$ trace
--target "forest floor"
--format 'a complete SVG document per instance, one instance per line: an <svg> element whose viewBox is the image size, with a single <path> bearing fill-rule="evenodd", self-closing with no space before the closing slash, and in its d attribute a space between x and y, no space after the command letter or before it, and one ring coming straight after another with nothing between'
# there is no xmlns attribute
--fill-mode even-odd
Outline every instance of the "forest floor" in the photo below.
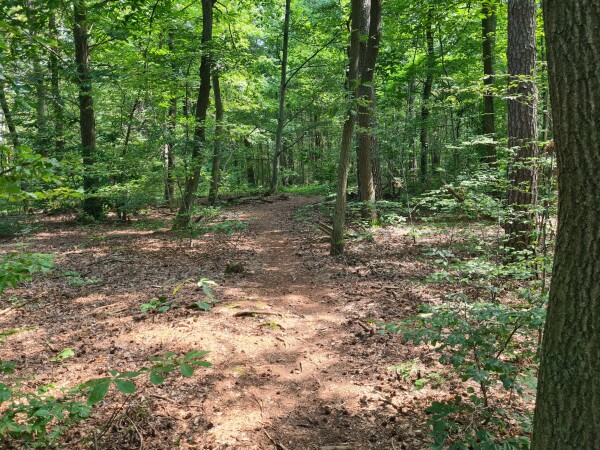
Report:
<svg viewBox="0 0 600 450"><path fill-rule="evenodd" d="M205 235L191 243L168 230L173 215L167 210L153 211L148 217L126 224L115 222L85 226L61 217L40 217L37 229L25 238L0 240L0 252L12 251L25 239L29 251L57 254L55 271L15 289L8 289L0 302L0 329L25 329L10 338L2 349L2 359L17 361L17 373L31 389L51 382L61 388L106 375L109 368L122 372L144 366L150 357L172 351L181 354L194 349L211 351L206 359L215 365L209 369L199 368L191 379L175 375L158 387L143 381L137 393L129 397L114 390L95 408L91 418L70 432L65 448L92 448L84 439L100 428L98 449L422 449L428 446L425 409L432 399L454 396L453 387L415 389L414 382L437 368L437 355L427 348L403 344L399 335L378 333L375 322L389 322L415 315L418 306L439 295L422 281L432 268L421 260L423 240L414 244L408 229L388 227L375 230L371 240L350 240L345 258L330 258L328 240L317 228L307 207L319 198L289 197L268 203L260 201L225 208L226 217L247 222L248 230L231 235ZM173 290L185 279L199 280L202 276L218 283L214 290L219 303L207 312L180 307L158 314L140 312L140 305L162 294L184 306L205 298L202 289L189 281L174 295ZM73 349L75 355L61 362L49 361L65 348ZM414 365L403 377L389 367L407 362ZM228 265L242 273L225 274Z"/></svg>

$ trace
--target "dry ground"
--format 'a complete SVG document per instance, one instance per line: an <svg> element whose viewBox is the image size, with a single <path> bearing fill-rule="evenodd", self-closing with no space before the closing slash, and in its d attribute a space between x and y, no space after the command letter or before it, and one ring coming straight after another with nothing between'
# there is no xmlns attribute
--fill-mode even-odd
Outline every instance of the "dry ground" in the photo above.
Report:
<svg viewBox="0 0 600 450"><path fill-rule="evenodd" d="M411 380L400 379L389 367L418 357L425 370L435 364L436 355L402 344L398 336L374 332L373 321L391 321L414 314L417 306L433 296L418 283L429 269L417 259L423 250L408 237L406 230L392 229L377 232L372 243L352 242L347 258L331 259L326 241L314 225L294 218L299 209L318 199L297 197L290 199L228 207L227 216L249 222L248 230L232 237L208 236L194 242L194 247L167 230L172 216L159 210L152 217L164 221L165 227L154 231L141 228L142 223L81 226L61 218L40 218L40 229L27 237L30 251L57 254L55 271L15 290L8 290L0 301L0 329L33 328L9 338L0 358L18 361L17 372L31 388L54 381L60 388L105 375L108 369L126 371L146 364L148 357L170 351L209 350L213 368L199 370L193 378L172 377L160 387L143 384L100 437L97 449L427 449L424 409L433 396L445 395L428 388L415 392ZM162 314L141 314L139 305L163 293L183 304L202 299L203 291L190 282L173 297L172 290L183 280L202 276L217 281L216 295L220 302L209 313L179 307ZM91 420L77 427L69 436L64 448L94 448L87 440L95 428L101 430L126 396L113 391L94 411ZM71 347L76 355L62 363L49 362L57 351ZM232 263L242 263L245 273L225 275L225 268ZM0 240L0 252L14 250L16 240ZM86 285L76 286L64 272L77 272ZM29 302L21 308L10 309L9 297ZM253 316L235 316L242 311L256 312Z"/></svg>

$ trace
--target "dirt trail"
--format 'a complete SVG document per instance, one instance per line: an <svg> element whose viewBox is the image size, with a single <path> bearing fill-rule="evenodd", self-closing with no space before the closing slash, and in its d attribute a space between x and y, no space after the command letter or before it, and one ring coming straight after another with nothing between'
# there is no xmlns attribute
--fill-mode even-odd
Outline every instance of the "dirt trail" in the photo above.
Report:
<svg viewBox="0 0 600 450"><path fill-rule="evenodd" d="M248 231L227 241L223 237L204 238L191 248L168 232L122 227L89 228L50 222L33 237L32 249L60 254L57 262L63 271L76 270L84 281L94 277L102 281L74 287L62 277L43 278L10 294L33 302L0 318L1 328L32 326L36 328L11 338L8 358L26 355L20 373L38 373L37 383L58 379L65 386L104 374L107 369L132 370L151 356L166 351L211 350L208 358L215 366L189 379L173 378L158 388L149 386L132 402L127 414L134 414L146 449L194 448L199 449L319 449L323 448L356 449L426 449L420 403L424 393L413 393L386 368L415 356L395 336L375 334L368 319L398 318L415 308L417 292L405 281L420 269L413 262L398 266L395 244L403 242L403 236L379 236L372 245L354 250L346 261L329 258L327 242L306 223L293 218L300 208L317 199L294 197L289 200L238 206L227 211L230 216L249 222ZM221 302L206 314L182 308L154 316L139 314L139 305L161 292L166 292L198 271L219 283L216 293ZM105 437L104 448L140 448L141 438L129 427L115 425ZM66 364L47 364L53 349L74 348L76 356ZM201 298L201 291L190 283L175 298L183 304ZM97 425L102 424L118 402L107 402L93 415ZM242 264L245 273L228 276L223 273L228 263ZM73 440L86 435L84 426L73 435ZM0 249L8 250L15 242L3 242Z"/></svg>

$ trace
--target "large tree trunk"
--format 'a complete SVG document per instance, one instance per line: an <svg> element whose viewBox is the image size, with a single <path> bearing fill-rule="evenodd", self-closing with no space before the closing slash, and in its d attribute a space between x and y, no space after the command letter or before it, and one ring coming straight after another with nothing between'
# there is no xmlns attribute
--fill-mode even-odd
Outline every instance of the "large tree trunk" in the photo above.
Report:
<svg viewBox="0 0 600 450"><path fill-rule="evenodd" d="M206 141L206 120L208 107L210 102L211 74L212 59L209 46L212 39L213 17L213 13L212 9L214 0L202 0L203 23L202 40L202 53L200 69L200 85L198 95L198 100L196 106L195 119L196 119L190 164L186 176L185 189L182 198L181 205L173 225L174 228L183 228L187 226L189 222L196 193L198 188L202 163L202 156Z"/></svg>
<svg viewBox="0 0 600 450"><path fill-rule="evenodd" d="M484 75L483 84L484 82L483 112L482 116L483 134L490 139L494 139L495 135L495 120L493 87L495 74L494 59L495 61L495 39L497 19L496 18L496 3L492 0L483 0L481 9L482 15L483 61ZM491 164L496 163L496 148L493 143L485 144L482 160Z"/></svg>
<svg viewBox="0 0 600 450"><path fill-rule="evenodd" d="M532 159L537 156L537 89L535 80L536 46L536 18L537 8L535 0L508 0L508 65L510 80L508 108L508 127L509 147L517 151L510 172L510 187L508 191L508 204L515 211L504 227L508 237L508 247L521 250L529 246L534 223L534 218L530 210L536 199L536 173Z"/></svg>
<svg viewBox="0 0 600 450"><path fill-rule="evenodd" d="M381 31L381 0L370 0L369 11L361 27L361 34L369 37L361 43L359 60L361 80L358 89L358 106L357 123L359 127L357 134L358 150L357 160L360 200L364 202L373 202L375 198L375 191L373 178L372 155L372 129L374 110L374 74L378 54ZM365 216L374 216L375 210L368 206L364 210Z"/></svg>
<svg viewBox="0 0 600 450"><path fill-rule="evenodd" d="M336 197L330 253L334 255L342 255L344 251L344 230L346 210L346 200L348 176L353 133L356 120L354 101L359 80L359 66L360 28L361 22L367 15L369 0L351 0L351 6L350 43L348 52L349 56L349 64L346 81L349 100L348 112L343 126L338 173Z"/></svg>
<svg viewBox="0 0 600 450"><path fill-rule="evenodd" d="M221 169L221 146L223 130L224 109L222 100L218 73L213 73L213 92L215 103L215 118L216 122L215 127L215 134L213 152L213 156L211 174L211 184L208 198L210 203L214 205L218 196L218 192L220 183Z"/></svg>
<svg viewBox="0 0 600 450"><path fill-rule="evenodd" d="M58 155L62 154L64 150L64 103L60 91L60 83L58 57L58 31L57 31L55 15L51 14L49 21L49 31L54 42L49 55L49 67L51 79L51 89L52 107L54 114L54 130L55 150Z"/></svg>
<svg viewBox="0 0 600 450"><path fill-rule="evenodd" d="M600 142L597 126L600 122L600 4L595 0L544 0L544 17L548 56L549 80L558 168L558 232L546 324L542 348L532 446L532 450L600 449L600 194Z"/></svg>
<svg viewBox="0 0 600 450"><path fill-rule="evenodd" d="M89 29L87 25L87 8L85 0L75 0L73 4L74 16L74 26L73 31L75 47L75 57L77 72L77 79L79 94L79 116L81 139L81 147L84 167L83 182L84 191L86 195L83 206L85 213L94 218L99 218L102 214L102 205L100 199L94 195L98 185L97 176L94 172L94 165L96 161L96 138L95 119L92 92L92 80L90 72L89 49Z"/></svg>
<svg viewBox="0 0 600 450"><path fill-rule="evenodd" d="M433 7L428 3L425 26L426 32L427 58L426 61L426 77L423 89L420 118L421 119L420 138L421 151L420 160L421 165L420 169L422 181L426 179L428 172L429 144L429 121L430 111L429 104L433 86L434 50L433 21Z"/></svg>
<svg viewBox="0 0 600 450"><path fill-rule="evenodd" d="M283 40L282 57L280 77L280 87L279 98L278 119L276 133L276 141L272 164L272 176L270 190L271 194L277 192L279 179L279 171L280 157L283 151L283 132L285 124L285 102L287 83L287 65L289 45L289 33L291 9L291 0L286 0L283 33Z"/></svg>
<svg viewBox="0 0 600 450"><path fill-rule="evenodd" d="M5 92L5 86L4 82L0 82L0 104L9 133L13 146L16 149L19 145L19 139L15 124Z"/></svg>

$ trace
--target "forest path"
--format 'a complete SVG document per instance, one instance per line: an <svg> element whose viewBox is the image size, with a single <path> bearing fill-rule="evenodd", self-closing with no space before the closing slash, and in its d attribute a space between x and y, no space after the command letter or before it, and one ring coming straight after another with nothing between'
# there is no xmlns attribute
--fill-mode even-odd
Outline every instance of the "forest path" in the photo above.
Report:
<svg viewBox="0 0 600 450"><path fill-rule="evenodd" d="M259 205L243 212L238 218L249 221L249 247L256 252L249 264L252 268L250 273L222 290L230 301L218 309L221 314L232 315L242 310L278 314L234 319L236 323L243 322L238 328L241 332L230 342L225 356L226 376L215 385L221 395L207 399L206 408L217 413L213 418L214 428L211 432L229 444L245 442L249 449L257 439L256 433L264 429L274 440L292 448L316 448L320 445L348 445L345 427L318 421L335 410L346 416L370 389L353 383L352 368L344 364L348 350L341 342L353 338L348 325L349 317L338 307L332 307L340 286L332 285L326 269L327 259L316 253L309 243L321 239L318 233L292 217L298 208L309 203L311 199L293 198L288 201ZM266 424L275 423L276 432ZM317 432L319 428L327 428L327 433ZM286 440L282 434L294 437ZM267 448L262 443L257 448Z"/></svg>
<svg viewBox="0 0 600 450"><path fill-rule="evenodd" d="M198 370L194 378L171 377L159 388L141 382L142 389L125 410L128 417L103 436L102 449L140 449L139 433L128 424L132 419L143 436L145 449L270 449L305 450L333 448L353 449L427 448L423 422L423 391L413 392L408 383L389 371L387 367L419 357L414 347L402 345L397 335L375 333L371 320L389 321L412 314L423 292L409 280L423 276L414 256L421 249L405 245L407 237L397 230L374 235L372 243L353 243L346 259L331 259L327 241L313 225L312 212L301 211L318 198L292 197L286 201L271 196L273 203L257 202L228 207L225 212L228 219L247 221L249 230L230 236L208 235L196 240L193 246L167 229L173 214L162 210L128 225L116 223L83 226L57 218L44 218L30 240L30 251L58 254L54 274L7 293L28 302L26 306L0 316L0 329L33 327L10 338L6 359L20 359L19 376L35 375L35 384L53 382L65 387L106 374L106 370L130 371L147 364L148 357L171 351L182 353L194 349L211 351L207 358L215 366ZM215 295L220 301L208 313L179 307L162 314L140 313L140 305L160 295L183 306L205 298L195 283L202 276L216 281ZM72 442L91 435L91 425L101 428L124 397L114 391L93 414L92 424L81 426L73 432ZM55 351L71 347L76 354L63 364L49 362ZM226 275L226 266L241 263L244 273ZM0 241L0 251L15 249L16 240ZM184 280L192 280L176 293L172 292ZM421 355L424 362L434 359ZM298 220L299 213L309 220Z"/></svg>

